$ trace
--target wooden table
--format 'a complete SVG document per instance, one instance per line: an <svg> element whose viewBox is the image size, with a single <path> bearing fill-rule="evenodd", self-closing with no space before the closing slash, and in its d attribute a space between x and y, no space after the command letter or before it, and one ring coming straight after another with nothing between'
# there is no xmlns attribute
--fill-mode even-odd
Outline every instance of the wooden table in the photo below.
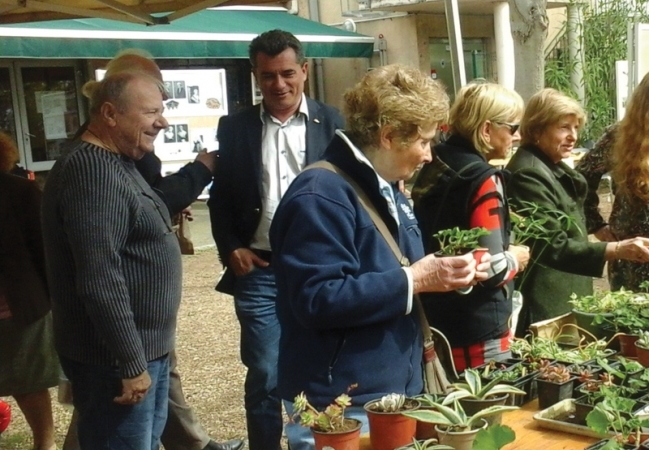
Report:
<svg viewBox="0 0 649 450"><path fill-rule="evenodd" d="M516 440L511 444L504 447L503 450L582 450L589 445L598 441L598 439L579 435L541 428L532 416L538 411L538 401L535 400L523 406L520 410L504 413L503 418L503 424L510 426L516 432ZM369 441L369 435L365 435L361 437L360 450L372 450Z"/></svg>

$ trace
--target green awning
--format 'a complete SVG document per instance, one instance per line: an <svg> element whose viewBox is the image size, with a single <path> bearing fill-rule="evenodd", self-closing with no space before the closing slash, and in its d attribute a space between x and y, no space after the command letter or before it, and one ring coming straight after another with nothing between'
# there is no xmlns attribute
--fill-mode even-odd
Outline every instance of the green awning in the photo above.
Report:
<svg viewBox="0 0 649 450"><path fill-rule="evenodd" d="M149 26L125 22L101 19L82 19L51 21L20 24L0 25L0 58L37 58L41 59L80 58L110 59L121 50L128 48L141 48L151 53L154 58L247 58L249 42L262 32L274 29L282 29L292 32L303 44L306 56L310 58L359 57L372 57L374 38L350 32L292 15L281 8L260 8L226 7L205 10L174 20L170 24Z"/></svg>

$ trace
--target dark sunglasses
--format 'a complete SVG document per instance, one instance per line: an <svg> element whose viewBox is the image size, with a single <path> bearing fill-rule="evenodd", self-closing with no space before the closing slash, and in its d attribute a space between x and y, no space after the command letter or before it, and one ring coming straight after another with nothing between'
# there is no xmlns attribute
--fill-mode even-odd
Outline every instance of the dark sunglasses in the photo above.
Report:
<svg viewBox="0 0 649 450"><path fill-rule="evenodd" d="M507 126L510 130L510 134L513 135L517 132L520 127L520 124L516 124L503 122L495 122L500 125Z"/></svg>

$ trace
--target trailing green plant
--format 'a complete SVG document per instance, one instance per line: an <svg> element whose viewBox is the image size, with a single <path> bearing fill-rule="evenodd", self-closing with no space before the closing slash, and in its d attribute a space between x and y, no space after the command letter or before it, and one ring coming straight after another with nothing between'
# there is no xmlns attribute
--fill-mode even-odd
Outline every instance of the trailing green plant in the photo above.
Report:
<svg viewBox="0 0 649 450"><path fill-rule="evenodd" d="M533 202L525 201L521 201L519 206L510 212L510 218L512 225L512 242L517 245L533 244L535 242L543 242L547 245L549 245L556 231L548 229L545 225L552 219L556 220L560 223L560 228L566 230L571 228L575 223L575 219L562 211L539 205Z"/></svg>
<svg viewBox="0 0 649 450"><path fill-rule="evenodd" d="M616 365L609 364L607 360L601 358L597 358L597 362L609 375L618 379L622 385L627 385L630 381L629 376L645 369L640 363L637 362L637 361L619 357ZM637 380L643 385L646 387L646 383L642 382L642 380ZM642 387L641 385L636 387Z"/></svg>
<svg viewBox="0 0 649 450"><path fill-rule="evenodd" d="M479 238L491 234L483 227L477 227L466 230L455 227L451 229L440 230L432 236L439 241L441 254L447 256L455 256L463 254L475 249L480 248Z"/></svg>
<svg viewBox="0 0 649 450"><path fill-rule="evenodd" d="M568 363L582 363L600 357L605 357L612 352L606 349L607 341L601 340L586 342L582 341L577 347L567 349L562 347L557 341L567 336L559 335L553 339L545 337L535 336L530 336L526 339L515 339L510 346L510 351L515 354L526 360L538 361L542 359L556 360Z"/></svg>
<svg viewBox="0 0 649 450"><path fill-rule="evenodd" d="M422 422L433 423L445 427L450 431L468 431L482 422L482 419L510 411L519 409L518 407L501 405L494 405L479 411L471 416L468 416L457 399L455 399L450 406L438 403L434 404L435 409L422 409L414 411L403 412L402 414Z"/></svg>
<svg viewBox="0 0 649 450"><path fill-rule="evenodd" d="M598 325L607 323L611 325L616 332L621 332L629 334L638 334L645 330L649 330L649 294L642 292L634 292L622 289L619 291L611 292L611 294L618 297L618 303L612 311L608 314L599 314L593 319L593 323Z"/></svg>
<svg viewBox="0 0 649 450"><path fill-rule="evenodd" d="M474 399L483 400L487 398L504 394L521 395L525 395L525 391L510 385L500 383L501 379L497 378L483 385L480 372L475 369L468 369L464 371L464 378L465 382L459 382L451 385L452 391L445 396L442 404L447 405L452 403L456 400L465 399Z"/></svg>

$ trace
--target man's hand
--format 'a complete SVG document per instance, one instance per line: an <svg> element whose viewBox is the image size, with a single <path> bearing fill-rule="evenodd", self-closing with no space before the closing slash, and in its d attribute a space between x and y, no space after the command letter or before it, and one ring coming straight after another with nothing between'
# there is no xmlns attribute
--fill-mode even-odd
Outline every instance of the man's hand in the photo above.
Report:
<svg viewBox="0 0 649 450"><path fill-rule="evenodd" d="M151 385L151 379L146 369L144 372L134 378L122 379L122 395L114 398L114 402L123 405L132 405L138 403L143 400L147 393L147 392Z"/></svg>
<svg viewBox="0 0 649 450"><path fill-rule="evenodd" d="M236 276L242 276L247 274L253 270L255 266L264 268L269 266L269 262L262 259L251 250L247 248L240 248L235 250L230 254L229 261L229 266L233 269Z"/></svg>
<svg viewBox="0 0 649 450"><path fill-rule="evenodd" d="M218 152L215 151L211 152L207 152L204 148L196 155L195 161L203 163L210 171L210 172L214 173L217 164L218 156L217 158Z"/></svg>

